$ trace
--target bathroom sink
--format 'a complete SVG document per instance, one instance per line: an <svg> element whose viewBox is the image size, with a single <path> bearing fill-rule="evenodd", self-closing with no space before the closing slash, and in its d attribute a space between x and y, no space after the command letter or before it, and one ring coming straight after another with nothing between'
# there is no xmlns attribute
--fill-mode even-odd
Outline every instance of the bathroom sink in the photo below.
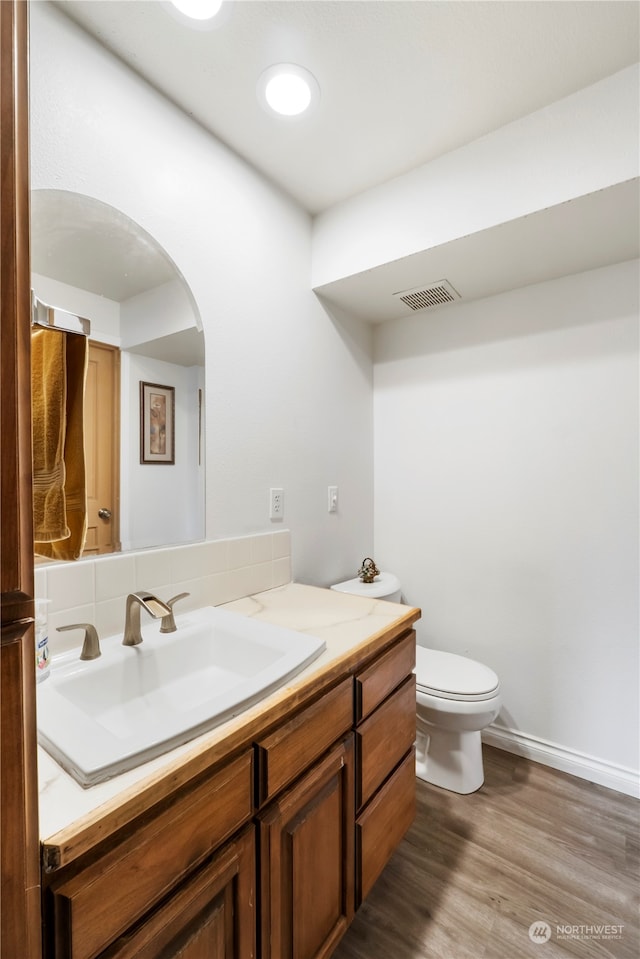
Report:
<svg viewBox="0 0 640 959"><path fill-rule="evenodd" d="M90 786L136 766L230 719L285 683L324 651L325 641L215 607L208 607L176 617L177 632L161 635L159 621L150 621L142 627L143 643L137 646L123 646L119 635L101 641L102 657L91 661L80 661L77 650L53 657L50 677L37 687L38 742L83 786Z"/></svg>

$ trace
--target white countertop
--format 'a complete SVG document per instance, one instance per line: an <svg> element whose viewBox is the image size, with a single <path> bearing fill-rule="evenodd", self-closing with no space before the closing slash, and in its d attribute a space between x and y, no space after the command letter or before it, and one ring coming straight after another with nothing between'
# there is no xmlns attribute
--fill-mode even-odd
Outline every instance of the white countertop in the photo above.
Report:
<svg viewBox="0 0 640 959"><path fill-rule="evenodd" d="M264 621L316 636L325 640L326 649L314 662L282 687L248 710L186 744L110 780L85 789L70 776L39 746L38 753L40 836L46 841L63 829L95 818L96 811L102 807L106 813L119 804L123 796L152 783L177 761L186 760L215 743L225 739L229 734L290 692L305 686L311 678L323 673L328 667L349 655L356 647L392 626L399 619L406 615L410 607L378 600L372 600L335 591L293 583L227 604L224 608Z"/></svg>

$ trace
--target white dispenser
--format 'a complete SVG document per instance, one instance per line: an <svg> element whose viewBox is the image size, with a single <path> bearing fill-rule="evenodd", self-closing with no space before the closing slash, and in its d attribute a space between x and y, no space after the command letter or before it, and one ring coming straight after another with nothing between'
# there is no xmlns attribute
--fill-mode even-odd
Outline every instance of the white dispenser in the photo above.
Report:
<svg viewBox="0 0 640 959"><path fill-rule="evenodd" d="M38 683L43 681L49 676L50 668L50 655L48 643L48 607L50 600L43 599L35 600L35 647L36 669L36 680Z"/></svg>

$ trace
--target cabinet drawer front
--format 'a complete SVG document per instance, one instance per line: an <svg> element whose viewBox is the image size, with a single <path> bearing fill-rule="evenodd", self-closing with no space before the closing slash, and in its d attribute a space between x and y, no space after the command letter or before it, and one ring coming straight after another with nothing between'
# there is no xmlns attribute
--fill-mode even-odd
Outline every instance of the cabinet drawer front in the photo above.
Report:
<svg viewBox="0 0 640 959"><path fill-rule="evenodd" d="M400 766L356 821L356 853L357 859L356 882L356 908L367 897L373 885L414 819L416 810L415 755L413 748Z"/></svg>
<svg viewBox="0 0 640 959"><path fill-rule="evenodd" d="M252 816L252 754L247 752L179 799L117 847L67 881L63 880L52 887L56 932L56 955L78 959L91 959L144 914L194 867Z"/></svg>
<svg viewBox="0 0 640 959"><path fill-rule="evenodd" d="M416 709L415 676L410 675L395 693L391 696L366 720L356 729L356 748L358 775L356 783L356 805L358 809L365 805L380 785L415 742L416 722Z"/></svg>
<svg viewBox="0 0 640 959"><path fill-rule="evenodd" d="M319 701L304 710L269 736L264 737L256 743L258 766L258 804L260 805L292 781L331 746L341 735L351 728L353 721L353 688L352 679L348 678L322 697Z"/></svg>
<svg viewBox="0 0 640 959"><path fill-rule="evenodd" d="M179 956L183 959L193 956L221 957L232 954L224 951L228 946L228 928L233 929L233 955L237 959L255 959L255 828L250 824L237 838L232 840L203 865L167 901L114 943L99 959L155 959L159 956Z"/></svg>
<svg viewBox="0 0 640 959"><path fill-rule="evenodd" d="M369 667L356 675L355 698L356 723L366 718L412 671L415 666L415 651L416 637L415 630L410 630L398 643L380 657Z"/></svg>

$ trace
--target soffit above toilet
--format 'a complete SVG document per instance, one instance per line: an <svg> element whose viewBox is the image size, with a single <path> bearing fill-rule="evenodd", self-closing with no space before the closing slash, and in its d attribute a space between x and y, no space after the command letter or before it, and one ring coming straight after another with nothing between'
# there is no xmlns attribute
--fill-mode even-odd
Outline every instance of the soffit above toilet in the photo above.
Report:
<svg viewBox="0 0 640 959"><path fill-rule="evenodd" d="M640 257L640 231L638 217L640 206L640 180L635 179L454 240L401 259L316 287L315 291L328 306L335 306L370 323L377 324L413 313L397 292L434 288L444 280L455 293L448 302L416 311L413 315L428 318L434 310L446 310L459 301L468 302L522 287L615 264Z"/></svg>

